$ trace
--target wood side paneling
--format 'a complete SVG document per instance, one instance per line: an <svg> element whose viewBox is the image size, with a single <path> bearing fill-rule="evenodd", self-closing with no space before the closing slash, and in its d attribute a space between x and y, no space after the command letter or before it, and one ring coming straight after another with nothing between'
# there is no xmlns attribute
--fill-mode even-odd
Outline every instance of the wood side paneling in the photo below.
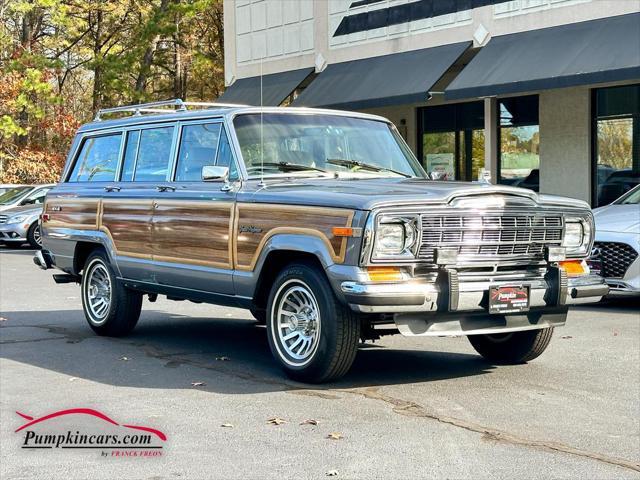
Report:
<svg viewBox="0 0 640 480"><path fill-rule="evenodd" d="M118 255L162 261L229 269L253 270L265 244L273 235L284 233L297 234L316 237L322 240L336 263L344 263L347 241L346 237L335 237L332 232L333 227L351 226L354 212L347 209L270 204L234 204L230 202L216 202L196 200L164 200L120 198L103 199L53 198L46 203L45 211L51 217L46 226L101 231L110 237Z"/></svg>
<svg viewBox="0 0 640 480"><path fill-rule="evenodd" d="M229 269L233 268L229 248L229 242L232 225L233 203L229 202L221 202L186 200L157 200L153 218L153 258L158 261L175 262Z"/></svg>
<svg viewBox="0 0 640 480"><path fill-rule="evenodd" d="M152 254L151 235L153 199L110 199L102 201L102 211L100 229L110 236L119 255L150 259Z"/></svg>
<svg viewBox="0 0 640 480"><path fill-rule="evenodd" d="M47 201L44 208L44 212L50 216L47 222L47 227L55 227L79 229L98 229L98 215L100 200L91 198L88 199L74 198L52 198Z"/></svg>
<svg viewBox="0 0 640 480"><path fill-rule="evenodd" d="M273 235L281 233L292 233L318 237L325 242L335 262L342 263L346 252L346 238L334 236L332 232L333 227L340 227L351 226L353 215L353 211L345 209L271 204L244 204L239 203L236 208L234 253L236 268L243 270L253 270L262 249L267 240Z"/></svg>

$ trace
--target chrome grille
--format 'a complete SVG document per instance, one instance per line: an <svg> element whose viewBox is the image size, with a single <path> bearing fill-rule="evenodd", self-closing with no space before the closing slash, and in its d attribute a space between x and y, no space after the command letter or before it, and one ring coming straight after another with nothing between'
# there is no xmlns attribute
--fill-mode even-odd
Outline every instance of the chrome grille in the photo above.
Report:
<svg viewBox="0 0 640 480"><path fill-rule="evenodd" d="M532 212L512 213L499 212L479 214L475 212L462 212L454 214L421 214L422 234L419 258L433 262L435 248L457 248L459 257L465 260L480 260L511 257L543 258L546 245L561 245L563 233L563 219L561 214L557 213Z"/></svg>
<svg viewBox="0 0 640 480"><path fill-rule="evenodd" d="M629 245L624 243L614 242L594 242L594 259L601 261L601 275L606 278L623 278L630 266L638 256L638 252Z"/></svg>
<svg viewBox="0 0 640 480"><path fill-rule="evenodd" d="M8 215L0 215L0 224L4 224L6 223L8 219Z"/></svg>

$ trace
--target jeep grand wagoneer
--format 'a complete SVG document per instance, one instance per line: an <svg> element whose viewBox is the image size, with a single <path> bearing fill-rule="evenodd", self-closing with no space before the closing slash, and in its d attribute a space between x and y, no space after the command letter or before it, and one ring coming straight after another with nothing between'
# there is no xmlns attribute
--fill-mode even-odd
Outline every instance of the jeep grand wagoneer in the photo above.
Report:
<svg viewBox="0 0 640 480"><path fill-rule="evenodd" d="M66 273L54 276L57 282L79 281L83 307L89 326L99 335L121 336L133 330L139 318L144 295L153 301L159 293L170 298L244 307L267 326L269 344L276 360L292 378L310 382L330 381L348 372L361 342L392 333L414 336L467 335L474 349L495 363L523 363L540 355L549 343L554 327L564 325L569 304L598 300L609 291L600 277L591 275L585 262L594 240L593 216L585 202L484 183L431 182L390 121L377 116L324 110L192 104L176 101L102 110L95 121L80 128L71 149L61 183L49 192L41 222L44 249L34 259L43 268L54 266Z"/></svg>

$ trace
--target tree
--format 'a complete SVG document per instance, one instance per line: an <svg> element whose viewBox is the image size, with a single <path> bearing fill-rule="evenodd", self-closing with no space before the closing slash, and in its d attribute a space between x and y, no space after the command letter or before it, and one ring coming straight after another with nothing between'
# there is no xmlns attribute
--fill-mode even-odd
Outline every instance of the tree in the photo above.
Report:
<svg viewBox="0 0 640 480"><path fill-rule="evenodd" d="M134 102L158 100L176 97L198 100L214 100L224 89L223 65L224 59L222 0L39 0L0 0L0 182L34 182L55 180L60 173L69 144L78 125L91 119L99 108Z"/></svg>

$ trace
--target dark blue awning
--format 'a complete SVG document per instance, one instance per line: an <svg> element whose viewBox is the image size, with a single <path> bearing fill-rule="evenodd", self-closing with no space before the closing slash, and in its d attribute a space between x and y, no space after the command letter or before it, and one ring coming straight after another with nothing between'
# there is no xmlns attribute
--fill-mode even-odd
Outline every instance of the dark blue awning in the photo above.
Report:
<svg viewBox="0 0 640 480"><path fill-rule="evenodd" d="M445 99L462 99L519 93L589 84L613 82L640 79L640 13L624 15L500 36L491 39L445 90Z"/></svg>
<svg viewBox="0 0 640 480"><path fill-rule="evenodd" d="M442 76L470 46L471 41L448 45L333 64L329 65L293 102L293 106L328 107L346 109L361 109L402 104L424 102L427 98L427 93Z"/></svg>
<svg viewBox="0 0 640 480"><path fill-rule="evenodd" d="M262 102L261 104L260 85L261 85L260 76L238 79L226 89L222 96L218 98L218 102L237 103L251 105L278 106L314 71L314 67L266 75L262 76Z"/></svg>

